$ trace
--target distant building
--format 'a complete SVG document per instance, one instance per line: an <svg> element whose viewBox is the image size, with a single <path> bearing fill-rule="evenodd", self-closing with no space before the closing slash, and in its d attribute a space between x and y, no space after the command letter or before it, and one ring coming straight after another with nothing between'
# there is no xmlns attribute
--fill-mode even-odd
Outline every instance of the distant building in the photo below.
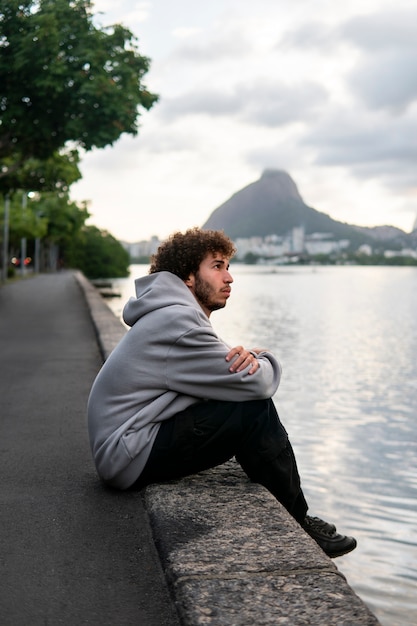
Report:
<svg viewBox="0 0 417 626"><path fill-rule="evenodd" d="M372 252L372 247L368 244L364 244L359 247L357 252L360 254L366 255L367 256L371 256L373 251Z"/></svg>
<svg viewBox="0 0 417 626"><path fill-rule="evenodd" d="M306 253L311 256L322 254L328 255L334 253L339 253L350 246L350 240L334 240L332 234L326 233L314 233L310 235L305 235L305 231L303 227L298 227L292 229L287 235L283 237L273 234L266 237L237 238L235 242L237 249L236 260L243 260L248 253L250 253L264 260L268 261L293 257Z"/></svg>
<svg viewBox="0 0 417 626"><path fill-rule="evenodd" d="M149 240L143 240L138 242L130 243L126 242L122 242L123 247L128 251L130 256L132 259L144 257L149 257L154 254L155 254L161 242L158 237L154 236Z"/></svg>
<svg viewBox="0 0 417 626"><path fill-rule="evenodd" d="M332 233L313 233L310 235L306 236L305 245L305 250L310 256L314 256L322 254L327 255L340 252L349 247L350 241L346 239L344 240L334 240Z"/></svg>
<svg viewBox="0 0 417 626"><path fill-rule="evenodd" d="M409 257L415 259L417 259L417 251L415 250L409 249L405 249L405 248L401 250L387 250L383 253L385 258L404 257Z"/></svg>
<svg viewBox="0 0 417 626"><path fill-rule="evenodd" d="M235 257L237 261L244 261L248 255L253 255L254 259L267 264L279 264L295 262L305 255L312 257L323 255L329 256L334 255L340 255L349 248L351 242L347 239L335 240L333 233L325 233L315 232L306 236L304 227L300 226L292 229L284 236L273 234L264 237L260 236L245 238L238 238L234 240L237 250ZM120 242L129 253L132 260L151 257L162 243L156 235L150 239L132 243ZM386 250L384 254L385 258L402 257L410 257L417 260L417 251L410 248L399 250ZM368 244L362 244L356 252L370 257L373 253L372 246ZM417 231L417 218L413 228Z"/></svg>
<svg viewBox="0 0 417 626"><path fill-rule="evenodd" d="M302 254L305 249L305 232L304 227L300 226L292 229L290 237L291 237L291 252L294 254Z"/></svg>

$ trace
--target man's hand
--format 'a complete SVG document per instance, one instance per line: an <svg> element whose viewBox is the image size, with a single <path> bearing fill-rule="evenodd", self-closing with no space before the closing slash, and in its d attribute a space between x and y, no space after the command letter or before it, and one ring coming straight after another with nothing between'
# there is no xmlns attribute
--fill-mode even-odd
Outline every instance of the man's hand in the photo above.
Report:
<svg viewBox="0 0 417 626"><path fill-rule="evenodd" d="M259 367L259 363L257 359L250 351L241 346L236 347L232 348L226 357L226 362L232 361L229 371L232 373L237 373L249 367L250 367L248 374L254 374ZM258 348L253 351L258 352Z"/></svg>

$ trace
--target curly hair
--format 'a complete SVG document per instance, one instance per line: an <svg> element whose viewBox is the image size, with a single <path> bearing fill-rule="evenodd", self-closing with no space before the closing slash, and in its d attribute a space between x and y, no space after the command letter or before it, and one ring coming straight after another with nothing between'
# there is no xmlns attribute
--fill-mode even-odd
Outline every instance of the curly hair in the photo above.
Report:
<svg viewBox="0 0 417 626"><path fill-rule="evenodd" d="M225 235L223 231L205 230L196 227L186 231L185 233L178 232L174 233L164 242L160 245L156 253L152 256L149 274L161 271L167 271L176 275L184 281L192 274L196 274L203 259L210 253L214 254L219 253L229 259L234 256L236 249L232 241Z"/></svg>

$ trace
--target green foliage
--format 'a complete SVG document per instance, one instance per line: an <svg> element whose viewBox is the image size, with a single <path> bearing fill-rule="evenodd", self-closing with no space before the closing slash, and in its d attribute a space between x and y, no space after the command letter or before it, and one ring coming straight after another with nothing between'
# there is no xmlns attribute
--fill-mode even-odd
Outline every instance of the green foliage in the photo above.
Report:
<svg viewBox="0 0 417 626"><path fill-rule="evenodd" d="M14 166L13 156L2 160L3 167L8 169L8 175L0 178L0 192L9 193L21 189L26 189L32 191L59 191L64 192L69 190L70 185L81 178L81 174L78 166L79 162L79 153L75 150L62 150L52 154L49 158L42 160L29 157L22 162L17 170Z"/></svg>
<svg viewBox="0 0 417 626"><path fill-rule="evenodd" d="M130 255L112 235L93 226L86 226L85 223L89 216L86 206L79 206L70 200L67 193L53 193L33 194L23 203L22 199L26 195L22 192L17 192L13 197L10 207L10 257L19 256L22 237L27 239L28 254L33 257L35 237L42 240L43 262L41 270L54 270L58 267L80 269L90 278L124 277L129 274Z"/></svg>
<svg viewBox="0 0 417 626"><path fill-rule="evenodd" d="M85 206L78 206L69 200L69 186L81 177L78 165L80 151L112 145L124 132L134 136L138 133L140 109L150 110L158 97L147 90L142 81L149 68L149 59L139 54L136 37L121 24L99 29L94 25L91 0L0 0L0 181L1 217L5 197L10 198L10 242L6 219L2 244L6 263L12 254L18 254L21 238L26 238L30 249L36 240L42 239L40 269L56 269L59 265L79 267L91 276L127 276L128 254L112 236L92 227L84 228L88 213ZM32 192L30 201L23 207L21 203L22 193L19 189Z"/></svg>
<svg viewBox="0 0 417 626"><path fill-rule="evenodd" d="M151 256L147 255L141 255L143 256L131 257L130 259L130 263L133 264L142 264L146 265L151 263Z"/></svg>
<svg viewBox="0 0 417 626"><path fill-rule="evenodd" d="M27 198L25 192L17 192L13 197L10 204L10 229L9 236L12 249L16 249L20 244L20 239L24 237L27 238L45 237L48 229L48 218L37 208L38 202L32 198ZM2 212L3 202L1 201L0 215Z"/></svg>
<svg viewBox="0 0 417 626"><path fill-rule="evenodd" d="M252 265L257 263L259 259L259 255L258 255L250 251L245 254L243 261L245 264Z"/></svg>
<svg viewBox="0 0 417 626"><path fill-rule="evenodd" d="M321 254L316 254L311 257L312 262L316 264L323 265L330 265L335 263L335 258L328 254L320 253Z"/></svg>
<svg viewBox="0 0 417 626"><path fill-rule="evenodd" d="M92 5L89 0L9 0L1 4L0 13L0 178L11 178L1 186L4 193L17 185L11 175L30 159L46 160L72 142L75 149L101 148L111 144L123 133L137 135L139 108L150 109L158 97L142 86L142 80L149 67L149 59L139 54L135 36L120 24L103 30L93 25ZM34 182L31 186L21 184L17 186L38 190Z"/></svg>
<svg viewBox="0 0 417 626"><path fill-rule="evenodd" d="M79 207L76 203L69 200L68 193L57 194L55 193L40 194L33 203L33 209L38 216L42 216L47 222L47 229L44 237L51 242L63 246L74 238L82 228L89 215L85 206Z"/></svg>
<svg viewBox="0 0 417 626"><path fill-rule="evenodd" d="M130 258L128 253L118 241L110 234L106 231L103 231L94 226L88 226L87 225L64 251L66 264L80 269L89 279L126 277L129 273Z"/></svg>
<svg viewBox="0 0 417 626"><path fill-rule="evenodd" d="M33 256L34 239L42 239L42 246L46 257L51 249L55 248L57 261L60 254L66 247L71 246L74 239L78 235L89 215L85 206L80 206L69 200L68 192L55 192L30 194L28 198L23 191L18 191L13 196L10 203L10 230L9 235L10 252L9 256L18 256L22 237L28 239L29 255ZM40 269L57 269L49 264L49 265ZM0 207L0 217L2 212Z"/></svg>
<svg viewBox="0 0 417 626"><path fill-rule="evenodd" d="M384 264L388 265L399 266L417 266L417 259L414 258L409 256L404 256L400 255L394 257L386 258Z"/></svg>

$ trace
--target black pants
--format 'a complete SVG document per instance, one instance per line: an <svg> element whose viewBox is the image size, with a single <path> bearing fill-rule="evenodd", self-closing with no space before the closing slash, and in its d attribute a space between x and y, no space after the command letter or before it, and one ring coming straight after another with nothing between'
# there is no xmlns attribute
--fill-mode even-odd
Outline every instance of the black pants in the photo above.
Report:
<svg viewBox="0 0 417 626"><path fill-rule="evenodd" d="M147 463L135 487L142 487L150 483L172 480L196 473L223 463L235 456L241 466L251 480L261 484L269 490L297 521L301 522L304 518L308 507L300 485L300 479L293 451L286 432L280 421L272 399L243 402L207 401L192 406L162 423Z"/></svg>

